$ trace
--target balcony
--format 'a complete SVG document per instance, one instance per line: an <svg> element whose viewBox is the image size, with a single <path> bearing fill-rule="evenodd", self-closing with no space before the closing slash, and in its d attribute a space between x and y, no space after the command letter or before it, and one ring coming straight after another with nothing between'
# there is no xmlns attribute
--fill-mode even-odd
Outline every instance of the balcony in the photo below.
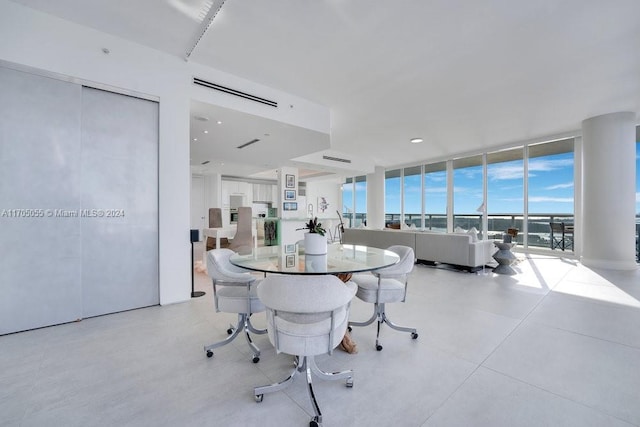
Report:
<svg viewBox="0 0 640 427"><path fill-rule="evenodd" d="M573 224L574 220L573 215L544 213L544 214L529 215L528 223L527 246L533 248L552 249L551 239L550 222L561 222ZM489 214L488 219L488 239L501 239L507 228L517 228L520 232L516 239L521 246L524 242L523 228L523 216L511 214ZM482 232L482 214L471 214L455 215L453 228L458 227L465 229L475 228ZM447 222L446 215L437 215L427 214L425 218L425 230L447 232ZM416 228L421 229L421 214L405 214L405 223L410 226L414 224ZM640 263L640 215L637 215L635 232L636 242L636 258ZM386 226L400 223L400 214L385 214L385 222ZM572 246L569 252L573 252Z"/></svg>

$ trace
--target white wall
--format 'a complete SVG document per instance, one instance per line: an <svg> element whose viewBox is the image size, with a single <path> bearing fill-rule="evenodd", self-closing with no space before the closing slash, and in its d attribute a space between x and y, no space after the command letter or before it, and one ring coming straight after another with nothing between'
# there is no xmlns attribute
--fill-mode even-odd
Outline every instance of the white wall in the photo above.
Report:
<svg viewBox="0 0 640 427"><path fill-rule="evenodd" d="M340 187L340 183L333 179L331 180L306 182L306 198L307 204L313 204L313 214L319 218L329 218L336 219L337 217L336 210L340 210L340 202L341 196ZM318 208L318 199L324 196L329 204L325 212L320 212Z"/></svg>
<svg viewBox="0 0 640 427"><path fill-rule="evenodd" d="M282 101L297 105L294 109L280 109L268 112L230 96L215 96L193 85L192 80L194 75L251 91L259 85L225 73L198 65L122 39L38 12L5 0L0 0L0 59L7 66L27 66L92 83L98 87L102 85L152 96L159 99L160 116L159 133L159 222L160 304L189 300L190 296L190 200L189 127L190 103L193 98L328 133L329 129L329 109L267 87L259 87L259 91ZM104 54L101 48L109 48L110 54Z"/></svg>
<svg viewBox="0 0 640 427"><path fill-rule="evenodd" d="M317 216L325 229L330 232L330 237L335 237L335 229L339 222L336 211L340 209L342 201L341 184L342 180L329 179L329 180L310 181L306 182L306 196L307 204L313 204L313 215ZM329 204L325 212L319 212L318 207L318 197L324 197Z"/></svg>

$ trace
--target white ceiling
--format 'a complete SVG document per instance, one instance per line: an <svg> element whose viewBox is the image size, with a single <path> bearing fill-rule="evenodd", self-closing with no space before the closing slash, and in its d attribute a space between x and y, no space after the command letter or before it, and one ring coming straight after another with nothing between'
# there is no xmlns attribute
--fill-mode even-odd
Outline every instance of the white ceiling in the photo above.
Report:
<svg viewBox="0 0 640 427"><path fill-rule="evenodd" d="M582 120L596 115L620 111L640 112L640 0L398 0L393 2L374 0L227 0L212 25L189 59L307 99L331 108L331 150L351 157L370 156L377 165L386 167L452 157L458 154L578 130ZM21 4L182 57L189 48L211 0L13 0ZM217 161L233 165L234 174L250 174L286 163L285 158L280 159L261 154L251 161L239 156L235 139L225 150L209 151L192 143L192 163L197 164L215 155ZM322 139L322 135L296 127L286 129L264 120L255 125L257 117L226 111L238 129L251 129L267 140L295 148L298 155L311 147L294 145L300 136ZM222 114L221 108L193 103L192 116ZM192 134L196 136L204 122L192 119ZM424 137L423 144L409 144L410 137Z"/></svg>

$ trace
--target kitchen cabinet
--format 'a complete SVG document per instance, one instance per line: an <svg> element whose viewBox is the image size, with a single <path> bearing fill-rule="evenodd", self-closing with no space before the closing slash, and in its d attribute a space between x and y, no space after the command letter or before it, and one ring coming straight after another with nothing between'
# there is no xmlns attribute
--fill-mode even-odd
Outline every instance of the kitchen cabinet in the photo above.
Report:
<svg viewBox="0 0 640 427"><path fill-rule="evenodd" d="M253 199L253 190L252 185L246 182L236 181L229 181L223 180L221 185L222 189L221 193L222 205L223 208L230 208L230 196L243 196L243 205L248 207Z"/></svg>
<svg viewBox="0 0 640 427"><path fill-rule="evenodd" d="M253 194L253 201L258 202L275 202L274 196L276 193L276 186L269 184L252 184Z"/></svg>

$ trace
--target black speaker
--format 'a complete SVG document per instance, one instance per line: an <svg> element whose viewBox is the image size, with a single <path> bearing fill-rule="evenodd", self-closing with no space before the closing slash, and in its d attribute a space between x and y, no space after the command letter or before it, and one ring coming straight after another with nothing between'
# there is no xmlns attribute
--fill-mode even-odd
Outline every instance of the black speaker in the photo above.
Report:
<svg viewBox="0 0 640 427"><path fill-rule="evenodd" d="M205 292L201 291L194 291L194 247L193 243L199 241L199 229L190 229L191 255L191 297L199 297L205 295Z"/></svg>

